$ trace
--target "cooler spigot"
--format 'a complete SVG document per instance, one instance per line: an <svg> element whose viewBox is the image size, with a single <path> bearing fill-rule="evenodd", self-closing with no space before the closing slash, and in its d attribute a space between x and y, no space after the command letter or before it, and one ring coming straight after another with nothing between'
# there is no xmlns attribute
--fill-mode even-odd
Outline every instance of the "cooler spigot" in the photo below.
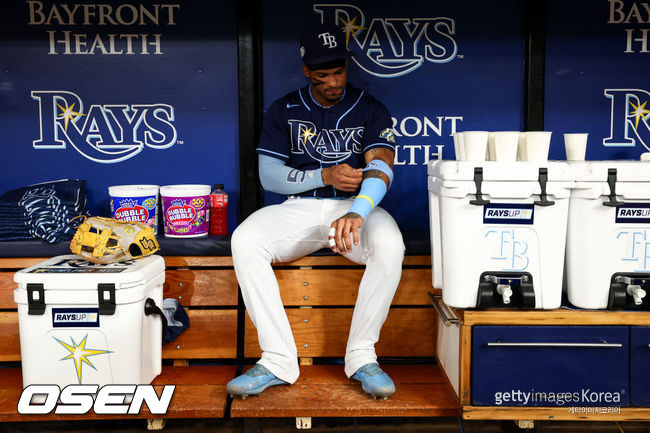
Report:
<svg viewBox="0 0 650 433"><path fill-rule="evenodd" d="M627 287L627 291L628 295L632 296L634 300L635 305L640 305L643 303L643 299L646 295L646 290L642 289L640 285L628 285Z"/></svg>
<svg viewBox="0 0 650 433"><path fill-rule="evenodd" d="M513 292L510 285L502 284L498 284L496 288L497 293L501 295L503 299L503 303L505 304L509 304L511 300L510 299L513 293Z"/></svg>

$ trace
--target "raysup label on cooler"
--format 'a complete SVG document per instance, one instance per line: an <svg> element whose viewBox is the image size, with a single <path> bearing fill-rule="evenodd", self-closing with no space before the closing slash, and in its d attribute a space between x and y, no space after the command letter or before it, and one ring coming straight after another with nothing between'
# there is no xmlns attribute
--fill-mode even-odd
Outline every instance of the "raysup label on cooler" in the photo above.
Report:
<svg viewBox="0 0 650 433"><path fill-rule="evenodd" d="M628 203L617 208L616 211L615 223L639 223L650 224L650 203Z"/></svg>
<svg viewBox="0 0 650 433"><path fill-rule="evenodd" d="M52 308L52 317L53 327L99 327L99 313L98 308Z"/></svg>
<svg viewBox="0 0 650 433"><path fill-rule="evenodd" d="M485 224L506 224L510 225L514 224L525 225L532 225L534 222L534 204L515 204L497 203L484 205L483 222Z"/></svg>

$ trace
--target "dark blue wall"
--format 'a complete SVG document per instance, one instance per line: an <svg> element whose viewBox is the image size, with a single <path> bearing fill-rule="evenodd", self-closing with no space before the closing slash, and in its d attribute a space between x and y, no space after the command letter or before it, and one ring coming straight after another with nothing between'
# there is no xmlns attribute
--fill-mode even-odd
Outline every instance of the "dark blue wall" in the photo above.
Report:
<svg viewBox="0 0 650 433"><path fill-rule="evenodd" d="M639 159L640 153L650 151L650 132L648 121L650 114L650 86L646 71L650 63L650 36L648 32L649 14L638 1L576 0L572 1L550 0L548 4L546 66L545 124L547 130L554 131L551 146L551 158L565 159L562 133L589 132L586 158L592 160L615 159ZM636 107L644 107L638 113ZM645 49L643 40L645 30Z"/></svg>

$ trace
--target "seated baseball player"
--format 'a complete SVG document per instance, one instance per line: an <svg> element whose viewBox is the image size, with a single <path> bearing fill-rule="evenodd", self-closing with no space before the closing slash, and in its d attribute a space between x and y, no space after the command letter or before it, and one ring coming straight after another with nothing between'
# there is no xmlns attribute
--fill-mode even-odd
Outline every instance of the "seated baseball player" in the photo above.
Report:
<svg viewBox="0 0 650 433"><path fill-rule="evenodd" d="M386 398L395 392L394 382L378 365L374 347L400 280L404 249L401 233L390 214L378 206L392 183L395 146L391 117L385 106L369 94L347 83L348 52L343 33L337 28L319 24L309 29L301 39L300 53L304 63L303 71L310 84L275 101L266 112L258 151L260 181L266 190L289 196L282 204L264 207L247 218L232 235L232 252L235 270L247 310L257 330L262 356L253 368L228 383L227 388L230 394L244 397L258 394L271 386L293 384L299 376L297 350L271 263L292 261L326 247L356 263L365 265L365 271L359 287L345 354L345 374L360 382L364 391L372 396Z"/></svg>

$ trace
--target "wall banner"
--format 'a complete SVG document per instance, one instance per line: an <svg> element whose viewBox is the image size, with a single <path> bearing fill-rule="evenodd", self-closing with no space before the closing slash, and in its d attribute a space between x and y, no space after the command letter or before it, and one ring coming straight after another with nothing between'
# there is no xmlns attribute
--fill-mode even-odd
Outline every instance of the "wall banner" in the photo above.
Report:
<svg viewBox="0 0 650 433"><path fill-rule="evenodd" d="M237 55L234 1L221 2L217 5L183 0L148 0L98 3L85 0L66 1L27 0L6 2L0 17L0 149L3 153L0 175L0 192L33 183L64 178L87 179L89 207L94 214L108 215L108 186L128 184L205 184L224 183L231 197L231 229L236 225L239 190L239 157L237 131Z"/></svg>
<svg viewBox="0 0 650 433"><path fill-rule="evenodd" d="M551 145L551 158L564 159L565 155L562 133L589 132L586 160L631 159L638 160L641 153L650 151L650 85L645 74L650 56L650 13L647 2L624 0L602 0L597 2L586 0L567 2L553 0L548 2L545 114L546 129L554 132Z"/></svg>

